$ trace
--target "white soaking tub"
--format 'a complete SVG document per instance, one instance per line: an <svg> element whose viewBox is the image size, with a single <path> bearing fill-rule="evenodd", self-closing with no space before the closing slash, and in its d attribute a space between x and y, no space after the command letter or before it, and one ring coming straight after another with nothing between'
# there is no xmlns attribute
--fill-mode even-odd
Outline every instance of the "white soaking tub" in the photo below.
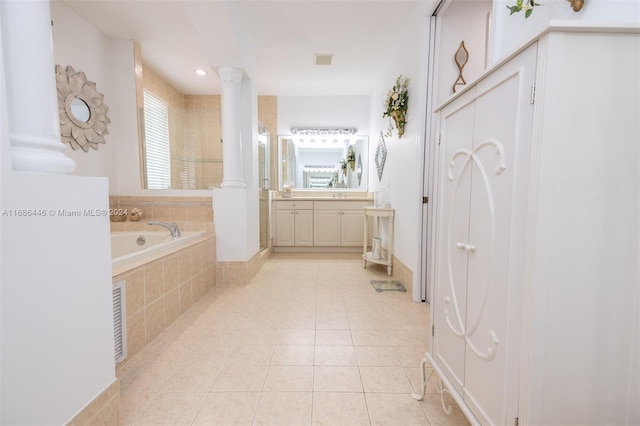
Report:
<svg viewBox="0 0 640 426"><path fill-rule="evenodd" d="M132 267L149 262L185 247L199 242L205 238L205 231L200 231L182 232L181 237L173 238L168 231L115 232L111 233L111 244L112 268L121 267L128 263Z"/></svg>

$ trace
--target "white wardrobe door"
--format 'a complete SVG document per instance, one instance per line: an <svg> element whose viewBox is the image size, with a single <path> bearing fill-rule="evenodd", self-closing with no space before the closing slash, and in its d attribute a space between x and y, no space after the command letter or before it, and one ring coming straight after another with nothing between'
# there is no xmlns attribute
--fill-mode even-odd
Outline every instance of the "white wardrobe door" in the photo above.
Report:
<svg viewBox="0 0 640 426"><path fill-rule="evenodd" d="M465 243L472 247L469 253L467 299L464 400L481 423L512 424L518 407L508 407L516 398L509 399L507 393L517 391L508 381L518 378L509 376L510 362L517 362L517 350L508 351L512 345L517 344L520 312L519 298L522 281L518 265L523 253L514 247L524 236L524 229L518 229L513 225L522 223L513 215L526 200L526 186L516 186L523 172L528 175L527 154L530 150L533 110L530 100L531 87L535 80L536 50L533 46L478 84L475 102L474 141L471 156L473 166L470 211L469 240Z"/></svg>
<svg viewBox="0 0 640 426"><path fill-rule="evenodd" d="M435 303L434 323L436 331L433 341L433 353L437 362L454 387L462 394L462 388L464 384L464 366L465 344L462 333L466 323L467 286L467 271L468 251L457 245L468 240L469 220L470 174L463 171L468 170L470 165L460 157L456 157L457 151L470 149L473 141L473 94L467 94L442 111L440 126L441 143L440 148L440 169L438 203L437 267L434 297Z"/></svg>

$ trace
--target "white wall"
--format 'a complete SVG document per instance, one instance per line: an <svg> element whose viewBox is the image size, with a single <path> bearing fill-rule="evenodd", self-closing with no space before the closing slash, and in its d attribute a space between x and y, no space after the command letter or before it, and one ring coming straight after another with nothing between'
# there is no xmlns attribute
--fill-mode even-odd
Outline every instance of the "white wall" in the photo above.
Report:
<svg viewBox="0 0 640 426"><path fill-rule="evenodd" d="M0 424L65 424L115 380L113 333L113 317L111 305L111 272L108 216L63 217L57 215L57 209L108 209L108 188L107 179L71 176L43 173L13 172L10 160L10 147L4 74L3 67L0 71L0 184L0 201L3 211L0 228L0 345L2 362L0 366ZM45 215L25 217L15 215L11 211L43 209ZM53 95L56 89L52 78L50 91ZM51 49L49 45L36 48Z"/></svg>
<svg viewBox="0 0 640 426"><path fill-rule="evenodd" d="M440 19L440 26L439 49L440 59L438 66L436 87L437 93L437 104L441 103L448 98L453 95L453 85L458 78L459 72L454 57L463 40L466 48L469 53L469 58L463 69L463 77L468 84L474 81L484 70L487 62L485 53L487 40L489 36L487 22L488 16L491 12L492 4L490 0L467 2L455 1L445 10ZM465 86L458 86L456 90L460 91Z"/></svg>
<svg viewBox="0 0 640 426"><path fill-rule="evenodd" d="M493 63L497 63L548 26L551 20L555 20L602 24L640 24L640 0L585 0L584 6L580 12L574 12L566 0L539 0L543 5L534 8L532 15L526 20L522 12L510 16L506 6L516 3L510 0L494 0L493 13L493 27L492 31L493 45L491 56Z"/></svg>
<svg viewBox="0 0 640 426"><path fill-rule="evenodd" d="M427 30L429 10L425 10L425 4L419 3L406 24L402 28L401 36L395 49L390 54L387 66L386 76L380 81L371 98L370 138L369 187L371 191L382 189L388 192L391 205L395 210L395 224L394 255L409 268L413 271L413 283L403 283L408 288L413 288L413 299L419 302L420 258L422 191L422 181L423 153L426 111L425 106L426 87L425 56L427 41ZM378 178L374 158L381 131L384 134L389 124L388 118L382 118L384 94L394 85L399 74L409 78L409 105L404 136L399 140L395 129L391 137L385 137L387 155L381 182Z"/></svg>
<svg viewBox="0 0 640 426"><path fill-rule="evenodd" d="M1 275L2 297L1 319L2 359L1 374L2 400L2 424L65 424L115 380L109 227L109 216L61 217L50 212L60 209L108 209L107 179L10 171L5 169L2 178L2 203L4 209L45 209L46 217L2 217L1 239L2 265Z"/></svg>
<svg viewBox="0 0 640 426"><path fill-rule="evenodd" d="M127 74L125 70L120 70L113 60L115 43L77 15L61 2L52 2L51 7L53 43L55 63L65 68L71 65L76 71L85 73L89 81L95 82L97 91L105 95L104 102L110 109L107 115L112 122L108 127L110 134L105 137L106 143L100 146L98 150L91 149L86 153L80 149L74 150L67 144L66 154L76 162L77 168L74 174L81 176L97 176L110 178L110 193L116 193L115 170L117 143L113 140L120 137L122 124L117 112L122 108L121 104L127 100L126 92L113 90L117 81L126 81Z"/></svg>
<svg viewBox="0 0 640 426"><path fill-rule="evenodd" d="M291 127L332 128L354 127L358 129L358 134L368 135L369 127L369 96L279 96L277 100L278 135L289 135Z"/></svg>

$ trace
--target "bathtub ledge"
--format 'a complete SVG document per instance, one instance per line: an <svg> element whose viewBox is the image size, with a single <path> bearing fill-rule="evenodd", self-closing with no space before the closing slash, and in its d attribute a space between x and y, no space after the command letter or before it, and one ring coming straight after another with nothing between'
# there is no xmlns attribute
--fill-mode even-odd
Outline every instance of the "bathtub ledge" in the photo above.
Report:
<svg viewBox="0 0 640 426"><path fill-rule="evenodd" d="M186 247L200 243L214 238L214 234L210 233L205 233L201 236L190 239L182 243L176 244L166 248L157 250L150 253L138 256L128 261L125 261L116 265L112 265L112 278L131 270L153 261L172 254L181 250Z"/></svg>

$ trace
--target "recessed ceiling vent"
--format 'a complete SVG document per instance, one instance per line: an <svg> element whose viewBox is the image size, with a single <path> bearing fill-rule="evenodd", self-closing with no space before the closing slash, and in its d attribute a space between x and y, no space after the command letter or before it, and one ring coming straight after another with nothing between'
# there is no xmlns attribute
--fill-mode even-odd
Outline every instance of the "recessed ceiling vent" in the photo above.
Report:
<svg viewBox="0 0 640 426"><path fill-rule="evenodd" d="M331 65L332 63L333 54L315 54L316 62L315 60L316 65Z"/></svg>

